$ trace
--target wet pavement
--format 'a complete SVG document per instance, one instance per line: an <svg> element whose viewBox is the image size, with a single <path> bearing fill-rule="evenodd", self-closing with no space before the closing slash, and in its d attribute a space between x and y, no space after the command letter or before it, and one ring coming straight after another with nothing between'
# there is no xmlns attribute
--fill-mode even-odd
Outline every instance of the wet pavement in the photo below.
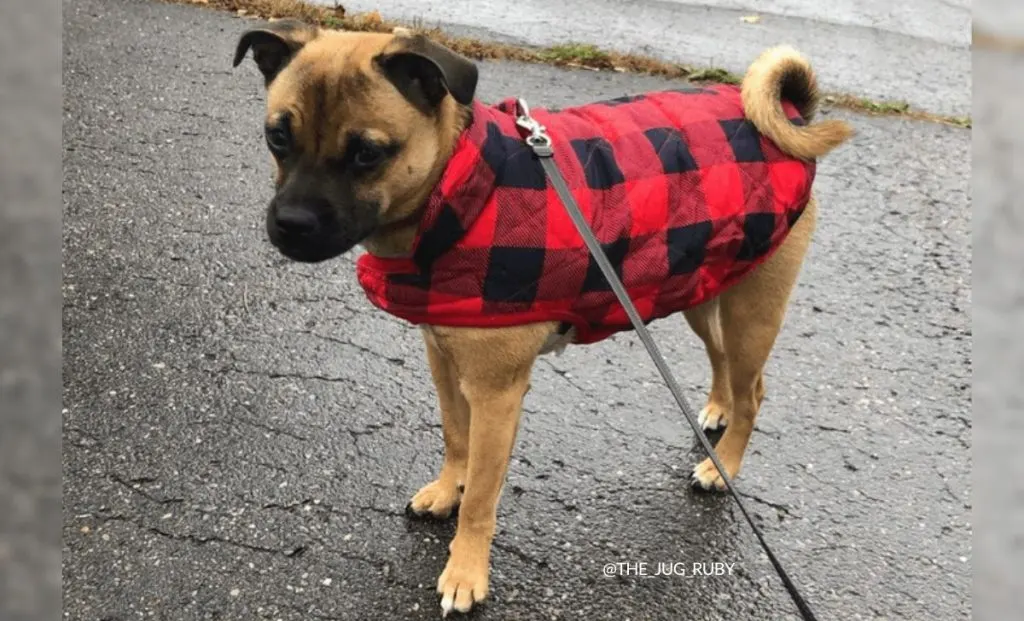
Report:
<svg viewBox="0 0 1024 621"><path fill-rule="evenodd" d="M64 5L64 356L63 360L64 608L66 619L436 619L441 611L434 590L454 524L410 521L402 513L408 498L434 475L441 461L441 429L418 331L372 309L354 280L352 256L314 267L286 263L265 241L261 222L272 170L262 139L263 88L253 65L229 69L234 43L247 22L221 13L134 0L78 0ZM820 227L766 376L768 393L738 485L777 552L822 619L968 619L971 613L970 386L971 381L969 131L941 126L833 113L853 121L860 134L819 167ZM626 335L538 363L499 515L489 602L475 619L792 619L796 611L731 500L691 492L686 481L700 450L634 335ZM564 105L662 86L665 82L634 76L487 62L482 67L481 98L528 94L532 104ZM680 320L665 319L652 328L693 402L702 401L709 379L701 345ZM606 563L734 563L731 576L604 576Z"/></svg>

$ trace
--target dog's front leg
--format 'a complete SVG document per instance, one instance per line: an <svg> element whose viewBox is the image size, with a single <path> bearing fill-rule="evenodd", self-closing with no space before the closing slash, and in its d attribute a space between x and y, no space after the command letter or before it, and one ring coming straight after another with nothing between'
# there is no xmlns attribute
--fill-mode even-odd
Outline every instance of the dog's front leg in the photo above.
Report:
<svg viewBox="0 0 1024 621"><path fill-rule="evenodd" d="M444 461L437 479L420 489L409 503L407 510L417 515L429 515L436 518L447 518L460 501L460 486L465 483L468 457L470 417L469 406L461 392L458 377L450 354L439 347L430 329L424 329L423 333L429 365L437 393L442 421L444 444Z"/></svg>
<svg viewBox="0 0 1024 621"><path fill-rule="evenodd" d="M491 543L495 533L497 509L519 423L522 401L528 387L533 362L545 337L544 329L522 327L493 330L464 330L450 332L448 338L439 338L443 348L449 351L459 379L459 388L470 409L469 445L465 486L455 536L450 545L450 557L438 583L438 591L442 596L442 607L446 615L452 609L465 612L488 594Z"/></svg>
<svg viewBox="0 0 1024 621"><path fill-rule="evenodd" d="M468 611L474 603L483 600L487 594L489 586L490 548L496 527L496 512L518 426L522 398L525 392L526 381L517 381L501 388L467 385L465 389L471 412L469 455L467 477L455 536L450 545L450 556L446 566L438 581L438 591L442 596L442 607L446 613L453 608L462 612Z"/></svg>

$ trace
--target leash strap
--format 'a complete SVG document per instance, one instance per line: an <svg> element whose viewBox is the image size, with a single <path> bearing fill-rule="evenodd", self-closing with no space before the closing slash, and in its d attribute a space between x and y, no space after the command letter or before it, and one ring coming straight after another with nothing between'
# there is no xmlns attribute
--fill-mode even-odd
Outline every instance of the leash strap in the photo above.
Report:
<svg viewBox="0 0 1024 621"><path fill-rule="evenodd" d="M651 336L627 292L573 197L553 159L554 153L551 140L543 126L530 116L527 103L519 98L516 123L519 127L530 132L525 141L537 156L547 176L577 229L629 318L634 328L706 453L716 467L728 490L736 502L805 621L816 621L816 617L778 560L750 515L726 473L713 448L700 426L697 418L684 396L660 351Z"/></svg>

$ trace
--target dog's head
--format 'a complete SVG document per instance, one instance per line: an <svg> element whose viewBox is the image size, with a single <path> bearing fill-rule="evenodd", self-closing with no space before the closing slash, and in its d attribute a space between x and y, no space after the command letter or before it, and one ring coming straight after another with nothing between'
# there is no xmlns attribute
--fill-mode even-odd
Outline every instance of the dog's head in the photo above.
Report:
<svg viewBox="0 0 1024 621"><path fill-rule="evenodd" d="M250 49L267 87L266 142L277 166L275 195L268 206L266 224L270 240L287 258L314 263L335 257L357 245L413 225L425 200L436 183L462 127L477 84L477 69L473 63L423 36L400 30L393 34L342 32L318 29L302 22L283 20L243 33L237 45L233 66L238 66Z"/></svg>

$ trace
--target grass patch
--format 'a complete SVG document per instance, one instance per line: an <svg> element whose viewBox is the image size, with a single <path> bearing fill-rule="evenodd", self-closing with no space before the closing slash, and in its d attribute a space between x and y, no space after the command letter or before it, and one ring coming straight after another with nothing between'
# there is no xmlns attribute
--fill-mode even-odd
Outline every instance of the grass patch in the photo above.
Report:
<svg viewBox="0 0 1024 621"><path fill-rule="evenodd" d="M556 64L579 65L594 68L612 69L614 66L608 53L591 44L573 43L561 44L541 50L538 55L542 60Z"/></svg>
<svg viewBox="0 0 1024 621"><path fill-rule="evenodd" d="M682 79L697 83L707 82L739 84L742 77L722 68L689 66L640 55L604 50L592 44L568 43L542 48L532 48L451 35L436 27L427 27L421 22L401 23L383 19L377 11L349 16L341 5L329 6L311 4L303 0L162 0L166 2L194 5L232 12L240 16L264 19L296 18L331 29L366 32L391 32L395 27L402 26L425 34L434 40L467 57L477 60L500 60L574 67L649 75L671 79ZM907 102L879 101L843 94L829 94L824 97L825 103L835 107L873 115L895 116L967 128L971 127L971 117L958 117L935 114L912 108Z"/></svg>
<svg viewBox="0 0 1024 621"><path fill-rule="evenodd" d="M936 114L913 108L908 102L902 101L881 100L877 101L866 98L843 94L830 93L823 96L823 102L836 108L842 108L873 116L893 116L914 120L938 123L956 127L969 129L972 125L971 117L965 116L953 116Z"/></svg>
<svg viewBox="0 0 1024 621"><path fill-rule="evenodd" d="M691 81L704 81L738 85L742 82L742 77L720 68L706 68L693 71L687 78Z"/></svg>
<svg viewBox="0 0 1024 621"><path fill-rule="evenodd" d="M877 114L903 114L909 111L910 107L909 103L902 101L883 101L877 102L862 98L859 103L865 110Z"/></svg>

